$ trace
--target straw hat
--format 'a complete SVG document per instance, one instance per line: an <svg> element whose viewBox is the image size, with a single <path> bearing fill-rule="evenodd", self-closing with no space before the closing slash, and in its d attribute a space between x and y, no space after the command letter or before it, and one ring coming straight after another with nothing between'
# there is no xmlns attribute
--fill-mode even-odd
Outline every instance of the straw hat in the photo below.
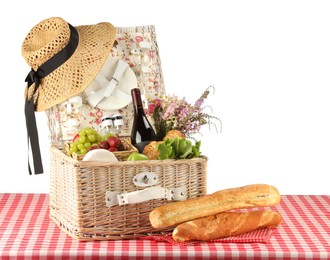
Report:
<svg viewBox="0 0 330 260"><path fill-rule="evenodd" d="M22 54L28 64L32 69L27 78L28 86L25 92L25 97L27 92L29 101L33 95L35 106L35 111L43 111L80 93L86 88L99 72L107 58L113 44L115 37L115 29L113 25L109 23L100 23L93 25L88 25L73 27L60 17L53 17L44 20L32 28L26 37L22 45ZM66 59L54 62L57 58L53 57L59 53ZM51 65L52 69L47 66L42 66L48 61L47 65ZM67 55L68 46L71 53ZM48 70L48 73L43 73L43 70Z"/></svg>

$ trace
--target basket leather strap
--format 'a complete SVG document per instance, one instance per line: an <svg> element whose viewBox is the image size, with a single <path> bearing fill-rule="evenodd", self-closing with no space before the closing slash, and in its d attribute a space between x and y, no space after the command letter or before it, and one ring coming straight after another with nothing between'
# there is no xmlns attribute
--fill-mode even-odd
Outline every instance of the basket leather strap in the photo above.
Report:
<svg viewBox="0 0 330 260"><path fill-rule="evenodd" d="M38 133L35 115L35 111L36 109L35 105L37 101L38 97L37 91L39 87L42 78L46 77L49 74L55 70L70 58L76 49L78 45L79 40L79 36L77 31L72 25L68 24L71 32L70 39L68 43L64 48L43 64L35 72L32 68L28 74L25 80L27 83L27 88L25 104L25 113L27 133L28 147L28 155L29 153L31 143L31 153L32 151L34 170L35 174L39 174L43 173L43 167L42 163L40 150ZM28 156L28 166L29 174L32 175L30 164L29 155ZM33 89L32 94L29 94L29 89L34 85Z"/></svg>
<svg viewBox="0 0 330 260"><path fill-rule="evenodd" d="M149 187L142 190L135 191L131 192L126 192L122 193L114 191L115 192L109 192L111 191L106 192L106 203L107 207L111 207L117 205L123 205L140 203L154 199L161 199L174 200L178 201L187 199L187 194L186 187L184 186L176 188L171 188L169 189L158 186L152 186L154 187Z"/></svg>
<svg viewBox="0 0 330 260"><path fill-rule="evenodd" d="M87 98L87 100L92 107L96 107L103 99L108 97L112 95L114 95L120 100L121 100L125 101L129 103L131 100L131 95L129 95L117 88L121 78L126 70L129 66L126 62L122 60L118 60L118 62L114 73L112 77L109 82L106 78L108 84L101 89L95 92L92 92Z"/></svg>

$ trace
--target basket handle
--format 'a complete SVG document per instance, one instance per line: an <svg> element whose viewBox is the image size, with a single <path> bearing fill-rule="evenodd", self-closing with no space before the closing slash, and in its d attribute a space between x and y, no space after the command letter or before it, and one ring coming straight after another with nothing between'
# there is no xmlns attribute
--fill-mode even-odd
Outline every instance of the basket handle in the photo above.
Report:
<svg viewBox="0 0 330 260"><path fill-rule="evenodd" d="M147 201L154 199L181 200L186 200L187 196L186 187L184 186L176 188L169 188L169 189L158 186L150 187L145 189L131 192L124 192L122 193L117 191L111 192L113 191L107 191L105 196L106 200L106 206L111 207L117 205L123 205L139 203Z"/></svg>

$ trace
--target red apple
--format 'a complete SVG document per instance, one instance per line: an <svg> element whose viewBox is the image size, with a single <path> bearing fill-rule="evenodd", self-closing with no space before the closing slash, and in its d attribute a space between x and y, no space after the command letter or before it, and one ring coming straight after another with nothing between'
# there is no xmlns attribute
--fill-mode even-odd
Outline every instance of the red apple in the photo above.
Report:
<svg viewBox="0 0 330 260"><path fill-rule="evenodd" d="M110 147L116 147L118 142L118 138L114 136L109 136L111 137L108 137L107 141Z"/></svg>
<svg viewBox="0 0 330 260"><path fill-rule="evenodd" d="M90 146L90 147L88 151L95 150L93 149L97 149L101 148L97 145L94 145Z"/></svg>
<svg viewBox="0 0 330 260"><path fill-rule="evenodd" d="M111 148L107 149L111 152L119 151L118 150L116 147L112 146L109 147Z"/></svg>
<svg viewBox="0 0 330 260"><path fill-rule="evenodd" d="M108 150L110 147L109 143L106 141L101 141L99 144L99 146L100 148Z"/></svg>

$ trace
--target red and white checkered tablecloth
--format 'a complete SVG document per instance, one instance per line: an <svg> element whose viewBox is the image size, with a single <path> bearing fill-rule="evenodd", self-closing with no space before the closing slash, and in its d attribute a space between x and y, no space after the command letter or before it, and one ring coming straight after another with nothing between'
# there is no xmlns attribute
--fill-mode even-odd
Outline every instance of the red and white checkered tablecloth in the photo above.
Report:
<svg viewBox="0 0 330 260"><path fill-rule="evenodd" d="M298 195L293 196L287 195L282 195L281 203L272 209L279 211L283 218L283 223L276 230L267 243L230 243L212 242L183 246L174 245L167 242L159 242L145 239L85 242L78 242L62 232L48 217L49 212L48 207L49 197L45 194L0 194L0 259L134 259L213 259L217 258L234 259L330 259L330 196L322 196L312 195L308 196Z"/></svg>

